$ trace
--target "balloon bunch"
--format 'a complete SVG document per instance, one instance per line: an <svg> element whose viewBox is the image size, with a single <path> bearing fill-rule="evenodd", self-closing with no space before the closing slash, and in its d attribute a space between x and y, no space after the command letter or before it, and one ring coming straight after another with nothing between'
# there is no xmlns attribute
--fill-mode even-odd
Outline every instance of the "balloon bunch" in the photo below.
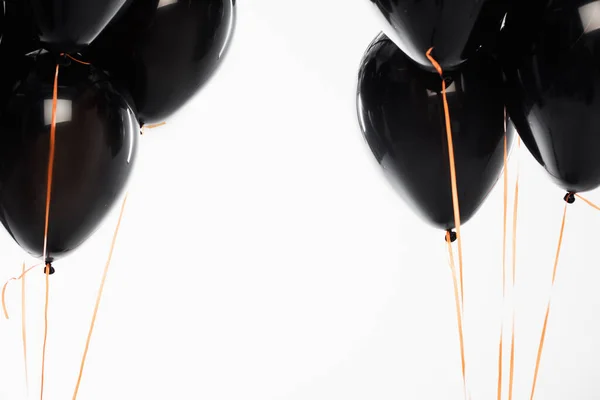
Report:
<svg viewBox="0 0 600 400"><path fill-rule="evenodd" d="M508 152L517 133L535 158L546 170L554 181L567 192L552 280L554 284L564 229L567 206L579 198L596 208L600 209L578 193L600 187L600 26L600 2L593 0L541 0L519 1L497 0L371 0L379 16L385 21L385 32L378 35L367 49L359 70L357 103L359 122L367 142L389 181L410 206L430 224L445 230L453 273L454 265L451 242L458 238L459 277L454 279L465 395L468 396L462 329L464 302L460 225L470 219L485 200L504 170L504 216L503 277L506 270L507 184L506 171ZM549 301L542 330L530 399L534 396L550 308ZM514 323L513 319L511 351L509 398L512 398L512 383L514 371ZM498 379L498 399L502 400L502 336L501 332ZM518 199L518 181L517 177L513 226L516 233L516 210ZM513 236L513 273L516 242Z"/></svg>
<svg viewBox="0 0 600 400"><path fill-rule="evenodd" d="M0 222L19 245L45 265L46 291L44 342L42 356L41 399L44 393L44 372L48 316L49 275L54 272L53 262L80 246L97 228L124 190L136 160L138 138L143 128L160 124L188 101L214 73L224 57L235 23L234 0L0 0L0 160ZM127 197L125 195L99 291L73 398L76 399L100 299ZM27 377L25 326L23 322L23 342ZM9 318L4 302L5 285L1 293L4 315ZM29 270L24 264L20 280ZM22 311L24 315L24 282L22 292Z"/></svg>
<svg viewBox="0 0 600 400"><path fill-rule="evenodd" d="M162 122L186 103L214 73L224 56L235 22L235 0L0 0L0 58L2 65L0 76L0 221L18 244L35 257L43 257L43 262L53 271L50 264L80 245L92 234L123 192L135 162L138 138L142 128Z"/></svg>

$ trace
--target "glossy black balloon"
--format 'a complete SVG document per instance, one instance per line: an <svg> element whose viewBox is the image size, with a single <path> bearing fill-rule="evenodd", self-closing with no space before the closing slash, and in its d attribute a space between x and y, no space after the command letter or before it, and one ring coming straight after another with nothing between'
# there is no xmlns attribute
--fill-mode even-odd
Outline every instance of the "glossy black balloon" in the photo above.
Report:
<svg viewBox="0 0 600 400"><path fill-rule="evenodd" d="M40 40L46 49L58 52L74 52L90 44L106 26L120 9L128 0L20 0L24 1L30 1L34 9Z"/></svg>
<svg viewBox="0 0 600 400"><path fill-rule="evenodd" d="M566 190L576 192L591 190L600 185L600 9L598 1L586 0L531 0L520 5L518 9L507 17L506 26L503 32L503 47L502 56L508 88L507 107L518 131L526 145L558 185Z"/></svg>
<svg viewBox="0 0 600 400"><path fill-rule="evenodd" d="M1 72L5 75L13 56L21 56L40 49L40 44L37 35L37 30L34 18L33 11L29 2L20 0L5 0L3 8L5 15L4 21L1 24L2 38L0 41L0 55L2 62ZM0 1L0 14L2 10L2 2Z"/></svg>
<svg viewBox="0 0 600 400"><path fill-rule="evenodd" d="M156 0L134 0L132 4L117 16L114 21L98 38L84 55L89 60L102 67L132 94L141 122L147 124L162 122L191 98L213 74L222 61L235 25L235 0L173 0L164 5Z"/></svg>
<svg viewBox="0 0 600 400"><path fill-rule="evenodd" d="M448 149L441 89L441 80L438 74L425 71L415 64L390 40L383 33L372 42L365 55L359 72L357 101L359 121L364 135L375 157L383 169L385 175L397 191L417 213L434 226L444 229L452 229L454 224ZM502 72L497 62L482 51L465 63L460 70L447 73L444 77L448 84L447 95L452 125L458 192L462 222L467 222L482 204L502 172L504 156L504 107L502 95ZM514 136L508 135L509 147Z"/></svg>
<svg viewBox="0 0 600 400"><path fill-rule="evenodd" d="M77 247L91 235L122 193L135 162L139 127L132 109L103 73L90 66L74 63L59 68L59 79L55 154L48 236L48 260L54 260ZM52 92L55 68L54 58L41 56L24 77L14 77L14 87L5 106L0 111L0 221L19 245L36 257L42 256L43 247L50 127L52 111Z"/></svg>
<svg viewBox="0 0 600 400"><path fill-rule="evenodd" d="M430 71L435 71L425 54L429 48L434 47L432 54L440 65L445 69L454 69L474 54L480 46L495 42L500 30L502 21L514 0L367 0L373 2L391 29L384 30L388 36L413 60Z"/></svg>

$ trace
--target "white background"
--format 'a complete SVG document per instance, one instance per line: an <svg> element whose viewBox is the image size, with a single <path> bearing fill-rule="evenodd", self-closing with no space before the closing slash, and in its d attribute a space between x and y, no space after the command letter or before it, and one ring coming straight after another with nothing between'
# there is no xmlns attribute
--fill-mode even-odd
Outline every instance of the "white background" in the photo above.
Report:
<svg viewBox="0 0 600 400"><path fill-rule="evenodd" d="M129 201L101 305L79 396L83 400L128 399L292 400L371 399L462 399L462 388L451 276L447 263L443 235L416 218L384 180L359 131L355 109L356 75L364 49L381 29L366 0L308 0L304 1L254 0L238 3L238 22L231 50L218 74L202 92L163 127L150 131L142 138L136 174L131 182ZM600 397L600 351L599 232L600 214L579 201L570 208L536 399L596 399ZM515 400L528 398L538 342L547 299L563 203L562 196L523 148L517 260L517 328ZM475 218L464 227L467 365L473 400L496 398L497 350L501 308L502 184L498 186ZM51 277L45 399L71 399L97 291L117 216L115 211L91 240L72 256L56 264L57 273ZM12 282L6 291L11 320L0 320L0 399L25 399L20 322L20 282ZM28 275L27 285L30 398L39 398L45 276L38 270ZM20 273L23 253L2 231L1 282ZM512 186L517 159L514 152L509 166ZM600 202L600 193L588 196Z"/></svg>

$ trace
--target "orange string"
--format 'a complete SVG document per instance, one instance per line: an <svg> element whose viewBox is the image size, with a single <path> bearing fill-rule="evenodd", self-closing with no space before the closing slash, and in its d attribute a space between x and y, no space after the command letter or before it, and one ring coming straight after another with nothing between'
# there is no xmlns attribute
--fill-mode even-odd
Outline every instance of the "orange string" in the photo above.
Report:
<svg viewBox="0 0 600 400"><path fill-rule="evenodd" d="M580 199L586 203L590 206L600 211L600 206L597 205L593 203L589 200L585 198L578 194L574 194L576 197Z"/></svg>
<svg viewBox="0 0 600 400"><path fill-rule="evenodd" d="M442 94L443 102L448 146L451 183L455 228L456 228L458 252L461 300L462 308L464 311L463 259L462 254L462 240L460 228L460 213L456 172L454 154L454 150L449 107L447 100L446 87L446 83L443 76L443 70L439 64L431 55L433 47L427 51L426 55L440 76L442 81Z"/></svg>
<svg viewBox="0 0 600 400"><path fill-rule="evenodd" d="M5 293L9 282L17 280L22 280L25 274L26 274L31 270L43 264L41 263L33 266L25 270L17 277L13 277L7 280L3 286L2 293L2 306L4 315L6 319L9 319L8 311L7 310L5 298Z"/></svg>
<svg viewBox="0 0 600 400"><path fill-rule="evenodd" d="M161 122L161 123L146 125L144 125L144 128L149 129L153 129L162 126L166 125L166 122Z"/></svg>
<svg viewBox="0 0 600 400"><path fill-rule="evenodd" d="M515 186L513 209L512 255L512 279L513 301L512 313L513 312L511 328L511 346L509 372L509 383L508 400L512 400L513 396L514 372L515 360L515 314L516 310L514 306L515 298L514 292L516 281L516 264L517 242L517 231L518 211L520 166L519 163L519 157L517 157L517 166ZM518 139L518 146L517 150L520 151L521 142L519 137Z"/></svg>
<svg viewBox="0 0 600 400"><path fill-rule="evenodd" d="M504 188L503 203L503 238L502 271L502 290L503 304L505 303L506 293L506 256L507 222L508 196L508 148L506 130L506 108L504 111L504 132L505 132L503 145L504 181L503 190ZM501 324L499 344L498 369L497 392L497 399L502 400L503 357L503 342L504 320L502 319Z"/></svg>
<svg viewBox="0 0 600 400"><path fill-rule="evenodd" d="M53 89L52 110L50 133L50 138L49 153L47 173L47 188L46 197L45 220L44 234L43 257L43 261L46 262L47 250L47 245L51 196L53 175L54 161L55 147L56 125L57 98L58 96L58 83L59 65L56 65L55 76Z"/></svg>
<svg viewBox="0 0 600 400"><path fill-rule="evenodd" d="M43 399L45 368L45 360L48 326L48 310L49 288L49 281L50 263L47 262L47 247L50 209L54 160L56 128L56 117L58 94L58 85L59 65L56 65L55 75L53 88L52 111L50 133L50 142L48 166L46 202L44 236L43 255L43 260L46 264L45 272L46 278L46 286L44 316L44 335L43 344L42 363L40 399Z"/></svg>
<svg viewBox="0 0 600 400"><path fill-rule="evenodd" d="M461 367L463 382L463 388L466 399L467 396L466 373L466 366L464 346L463 324L458 285L454 260L454 256L451 243L450 232L446 232L446 239L448 250L449 260L453 281L454 293L456 310L458 330L461 359Z"/></svg>
<svg viewBox="0 0 600 400"><path fill-rule="evenodd" d="M539 343L537 356L532 387L531 391L530 400L533 400L535 392L539 370L546 334L547 326L550 310L551 302L549 298L547 305L545 317L541 335ZM564 208L558 243L556 253L552 277L552 287L554 286L562 243L567 212L567 207L568 203L566 203Z"/></svg>
<svg viewBox="0 0 600 400"><path fill-rule="evenodd" d="M80 366L78 377L72 400L76 400L78 393L82 377L86 359L97 315L106 279L116 242L124 211L127 199L127 195L125 195L121 208L118 220L112 240L108 257L105 266L93 313L91 324L89 330L83 355Z"/></svg>
<svg viewBox="0 0 600 400"><path fill-rule="evenodd" d="M160 123L147 125L143 125L141 128L141 132L142 136L144 134L146 129L152 129L160 127L166 125L166 122L162 122Z"/></svg>
<svg viewBox="0 0 600 400"><path fill-rule="evenodd" d="M45 274L45 297L44 320L44 333L43 342L42 363L41 380L40 399L43 399L44 384L45 374L45 359L47 342L48 322L49 286L49 277L50 265L46 263Z"/></svg>
<svg viewBox="0 0 600 400"><path fill-rule="evenodd" d="M63 55L64 55L70 59L78 63L85 65L91 65L91 63L86 62L79 60L68 54L62 53L60 54Z"/></svg>
<svg viewBox="0 0 600 400"><path fill-rule="evenodd" d="M21 284L21 316L22 322L21 326L22 330L22 339L23 349L24 363L26 386L27 394L29 394L28 364L27 359L27 346L26 323L26 301L25 290L26 288L24 276L26 273L25 262L23 262L22 266L22 270L21 277L22 275ZM4 305L4 295L3 297L3 307Z"/></svg>

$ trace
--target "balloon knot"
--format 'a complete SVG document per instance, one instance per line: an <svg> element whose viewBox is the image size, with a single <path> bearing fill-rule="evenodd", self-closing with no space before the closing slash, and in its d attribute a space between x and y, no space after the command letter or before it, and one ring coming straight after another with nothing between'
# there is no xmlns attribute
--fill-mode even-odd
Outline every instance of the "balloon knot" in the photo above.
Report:
<svg viewBox="0 0 600 400"><path fill-rule="evenodd" d="M568 203L569 204L573 204L575 201L575 196L574 192L568 192L564 197L564 201Z"/></svg>
<svg viewBox="0 0 600 400"><path fill-rule="evenodd" d="M447 242L449 237L450 241L450 242L454 242L457 240L457 236L456 232L453 231L449 229L450 230L447 230L446 240Z"/></svg>
<svg viewBox="0 0 600 400"><path fill-rule="evenodd" d="M71 58L65 53L60 53L59 55L55 57L56 59L56 64L61 66L62 67L66 67L71 65Z"/></svg>
<svg viewBox="0 0 600 400"><path fill-rule="evenodd" d="M52 262L47 262L45 267L44 270L44 274L46 274L51 275L55 273L55 270L51 263Z"/></svg>

